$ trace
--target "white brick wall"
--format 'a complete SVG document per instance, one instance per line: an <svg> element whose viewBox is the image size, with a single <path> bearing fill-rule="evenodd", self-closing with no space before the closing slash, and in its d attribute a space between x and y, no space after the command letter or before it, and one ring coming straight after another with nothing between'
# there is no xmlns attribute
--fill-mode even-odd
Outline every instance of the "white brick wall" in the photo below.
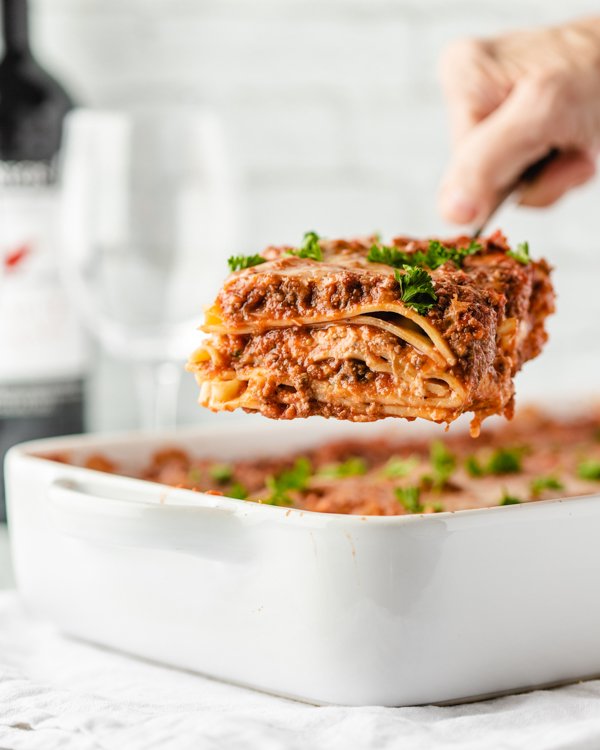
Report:
<svg viewBox="0 0 600 750"><path fill-rule="evenodd" d="M255 250L269 242L296 241L307 228L327 234L349 234L377 229L387 235L397 232L432 233L447 230L436 215L434 193L447 153L446 122L435 73L438 54L447 41L458 36L489 34L514 27L557 22L572 16L598 12L597 2L585 0L459 0L32 0L36 48L41 59L64 80L83 103L115 105L147 100L201 102L218 108L227 124L231 145L243 179L244 217L242 251ZM560 312L553 324L553 341L542 359L522 377L524 392L531 392L543 371L545 385L586 385L600 354L600 341L579 369L568 364L566 353L596 339L596 321L600 313L600 296L592 291L600 270L600 233L596 228L600 194L597 182L545 213L508 209L498 219L513 240L528 239L535 252L545 252L557 266ZM100 405L95 422L101 426L131 422L131 411L106 412ZM188 383L182 400L185 419L198 418L193 409L193 385ZM125 404L126 388L113 377L100 383L100 391L120 389ZM588 317L576 315L585 303Z"/></svg>

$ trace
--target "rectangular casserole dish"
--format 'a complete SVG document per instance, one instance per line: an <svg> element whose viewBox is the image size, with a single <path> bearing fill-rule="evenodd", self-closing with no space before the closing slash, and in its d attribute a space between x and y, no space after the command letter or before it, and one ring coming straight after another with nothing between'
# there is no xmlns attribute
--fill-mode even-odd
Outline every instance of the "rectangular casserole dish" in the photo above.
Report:
<svg viewBox="0 0 600 750"><path fill-rule="evenodd" d="M38 456L67 450L75 460L99 451L131 468L144 464L150 453L167 444L178 444L194 453L222 459L288 453L340 435L390 434L409 438L439 428L417 425L351 425L310 420L302 423L249 422L197 428L187 432L117 436L79 436L31 442L11 449L6 460L9 524L17 583L23 600L32 611L52 620L65 633L150 659L274 693L317 703L396 706L463 700L600 675L600 600L596 593L600 572L600 496L420 516L368 517L311 513L198 493L54 462Z"/></svg>

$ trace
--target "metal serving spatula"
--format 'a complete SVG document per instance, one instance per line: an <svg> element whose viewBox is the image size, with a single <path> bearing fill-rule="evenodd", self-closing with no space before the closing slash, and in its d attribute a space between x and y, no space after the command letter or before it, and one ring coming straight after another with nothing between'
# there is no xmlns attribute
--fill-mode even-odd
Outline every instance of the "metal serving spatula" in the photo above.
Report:
<svg viewBox="0 0 600 750"><path fill-rule="evenodd" d="M492 218L508 198L521 186L533 182L550 163L556 159L559 153L558 149L552 148L547 154L536 162L527 167L517 180L501 193L498 200L484 220L475 230L472 234L472 238L476 239L482 234Z"/></svg>

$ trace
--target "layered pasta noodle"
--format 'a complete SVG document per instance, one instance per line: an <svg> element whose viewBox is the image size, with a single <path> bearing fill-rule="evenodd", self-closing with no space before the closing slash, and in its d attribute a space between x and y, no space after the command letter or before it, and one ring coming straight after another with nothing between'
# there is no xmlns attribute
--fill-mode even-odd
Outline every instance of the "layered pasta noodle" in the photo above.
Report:
<svg viewBox="0 0 600 750"><path fill-rule="evenodd" d="M555 303L548 263L530 260L525 247L513 252L501 233L496 233L474 245L467 236L443 242L399 237L386 247L375 238L348 240L322 240L312 234L302 248L270 247L227 278L213 305L208 308L202 330L208 335L187 363L200 385L199 404L214 411L242 409L276 419L290 419L315 415L357 421L371 421L386 417L422 418L449 423L465 412L474 412L474 430L482 419L491 414L512 415L514 395L513 377L525 361L538 355L547 337L544 324Z"/></svg>

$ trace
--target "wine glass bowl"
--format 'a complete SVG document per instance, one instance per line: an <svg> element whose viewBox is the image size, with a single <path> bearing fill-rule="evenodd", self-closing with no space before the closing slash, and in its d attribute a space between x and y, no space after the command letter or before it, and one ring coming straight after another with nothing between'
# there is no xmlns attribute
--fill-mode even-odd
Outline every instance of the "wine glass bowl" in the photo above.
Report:
<svg viewBox="0 0 600 750"><path fill-rule="evenodd" d="M213 297L234 244L234 189L222 128L214 113L193 109L179 110L148 108L132 112L76 110L66 120L62 172L63 279L87 325L111 356L131 362L139 375L152 371L155 382L167 362L181 364L196 343L202 303ZM144 425L165 426L174 418L156 414L156 403L162 396L147 384L137 390L146 394L141 408Z"/></svg>

